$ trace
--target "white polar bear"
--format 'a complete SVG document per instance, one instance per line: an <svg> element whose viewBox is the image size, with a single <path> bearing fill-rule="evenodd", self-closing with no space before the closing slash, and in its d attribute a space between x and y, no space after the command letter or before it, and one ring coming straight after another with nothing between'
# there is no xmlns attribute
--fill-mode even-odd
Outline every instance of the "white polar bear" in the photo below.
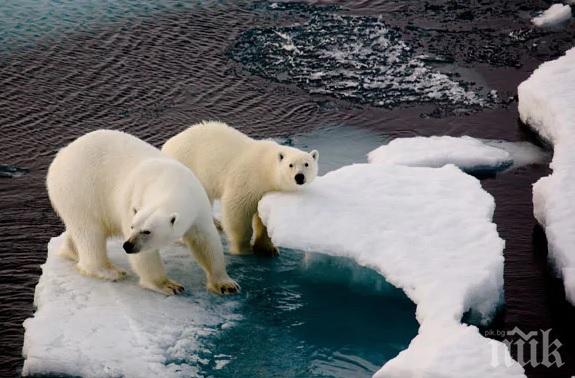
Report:
<svg viewBox="0 0 575 378"><path fill-rule="evenodd" d="M292 191L314 180L318 170L317 160L319 156L316 150L308 153L295 148L280 145L270 140L255 140L223 123L210 121L196 124L170 139L164 144L162 151L186 165L194 172L205 188L211 202L220 198L222 207L222 225L230 243L230 252L236 254L249 253L252 234L254 238L253 253L265 255L274 255L278 252L273 245L261 220L257 214L257 204L264 194L271 191Z"/></svg>
<svg viewBox="0 0 575 378"><path fill-rule="evenodd" d="M227 274L221 241L212 220L210 205L206 193L192 172L180 163L162 154L158 149L139 139L123 132L107 130L100 130L86 134L59 151L49 168L47 178L47 188L52 205L66 226L65 239L59 253L78 262L77 267L82 274L110 280L119 280L127 274L111 264L106 251L106 239L111 236L124 236L124 246L133 269L139 276L142 287L170 295L179 293L184 289L181 285L167 278L158 250L171 243L183 239L192 251L207 275L207 285L210 290L219 293L231 293L239 291L239 286Z"/></svg>

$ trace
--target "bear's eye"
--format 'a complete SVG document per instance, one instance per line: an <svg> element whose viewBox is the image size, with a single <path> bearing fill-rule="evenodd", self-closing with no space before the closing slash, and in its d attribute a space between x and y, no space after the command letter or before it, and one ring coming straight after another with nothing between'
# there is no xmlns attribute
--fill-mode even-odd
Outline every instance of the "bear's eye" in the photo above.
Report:
<svg viewBox="0 0 575 378"><path fill-rule="evenodd" d="M289 167L292 168L293 168L293 164L289 164Z"/></svg>
<svg viewBox="0 0 575 378"><path fill-rule="evenodd" d="M307 163L305 163L305 167L308 167L310 165Z"/></svg>
<svg viewBox="0 0 575 378"><path fill-rule="evenodd" d="M147 230L145 230L140 232L142 233L140 234L149 235L151 234L151 231Z"/></svg>

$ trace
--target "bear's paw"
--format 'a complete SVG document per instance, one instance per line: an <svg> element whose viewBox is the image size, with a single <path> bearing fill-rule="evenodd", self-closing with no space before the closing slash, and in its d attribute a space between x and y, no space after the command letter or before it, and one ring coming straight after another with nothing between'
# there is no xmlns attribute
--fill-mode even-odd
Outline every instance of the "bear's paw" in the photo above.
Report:
<svg viewBox="0 0 575 378"><path fill-rule="evenodd" d="M165 280L158 284L141 281L140 284L141 287L154 291L167 295L176 295L182 293L185 289L182 285L172 280L166 278Z"/></svg>
<svg viewBox="0 0 575 378"><path fill-rule="evenodd" d="M227 277L227 278L216 281L212 281L208 282L208 290L214 293L223 295L230 294L235 294L240 292L240 287L238 283L231 278Z"/></svg>

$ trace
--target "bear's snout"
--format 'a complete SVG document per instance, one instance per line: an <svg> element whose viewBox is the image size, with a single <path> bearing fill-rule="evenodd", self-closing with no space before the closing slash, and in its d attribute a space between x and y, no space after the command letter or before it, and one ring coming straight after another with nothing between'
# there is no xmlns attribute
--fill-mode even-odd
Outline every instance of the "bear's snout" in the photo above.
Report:
<svg viewBox="0 0 575 378"><path fill-rule="evenodd" d="M135 246L137 245L129 240L123 243L123 249L124 249L126 253L131 254L139 252L139 249Z"/></svg>
<svg viewBox="0 0 575 378"><path fill-rule="evenodd" d="M295 175L295 180L298 185L303 185L305 182L305 178L304 174L300 173L299 173Z"/></svg>

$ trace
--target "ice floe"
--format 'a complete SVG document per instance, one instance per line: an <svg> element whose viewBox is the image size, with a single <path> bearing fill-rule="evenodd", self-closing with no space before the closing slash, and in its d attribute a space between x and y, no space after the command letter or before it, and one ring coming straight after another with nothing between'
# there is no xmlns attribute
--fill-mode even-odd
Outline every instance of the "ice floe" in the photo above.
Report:
<svg viewBox="0 0 575 378"><path fill-rule="evenodd" d="M485 169L502 170L512 165L511 155L506 150L490 146L478 139L466 136L461 137L441 136L426 137L400 138L392 140L389 144L380 147L369 153L368 158L371 163L384 164L396 164L408 166L435 167L441 167L447 164L453 164L465 170L481 170Z"/></svg>
<svg viewBox="0 0 575 378"><path fill-rule="evenodd" d="M165 260L167 270L193 294L170 297L140 289L134 276L123 282L105 282L82 276L76 270L73 263L57 255L56 251L63 238L59 237L51 240L48 247L48 257L35 292L35 304L38 309L33 317L25 320L24 358L23 375L49 374L92 377L189 377L198 375L200 366L207 359L218 359L206 349L201 340L219 330L232 327L239 318L236 302L209 294L202 281L205 276L186 249L175 247L167 251L170 258ZM109 256L114 263L127 269L127 260L119 241L110 241L108 245Z"/></svg>
<svg viewBox="0 0 575 378"><path fill-rule="evenodd" d="M546 10L539 15L535 17L531 20L534 25L538 27L552 27L560 25L564 23L570 19L572 15L571 7L569 5L557 3L552 5Z"/></svg>
<svg viewBox="0 0 575 378"><path fill-rule="evenodd" d="M492 222L494 199L481 188L479 181L450 164L441 168L418 168L395 165L359 164L345 167L317 178L309 187L297 193L272 193L265 196L259 204L259 212L275 244L286 247L348 257L379 272L392 284L402 289L417 305L417 318L421 326L418 334L407 349L383 366L376 375L383 377L516 377L523 376L523 368L510 358L508 350L499 342L482 337L475 326L460 323L465 313L478 323L484 324L490 321L503 297L503 242ZM508 365L500 361L511 361Z"/></svg>
<svg viewBox="0 0 575 378"><path fill-rule="evenodd" d="M533 187L533 196L534 214L539 223L544 227L548 241L549 257L558 275L563 279L567 300L575 306L575 254L573 250L575 243L575 175L575 152L573 148L575 142L575 48L572 48L563 56L555 60L541 64L528 79L519 85L518 90L519 102L518 106L521 120L532 128L544 139L553 144L554 152L551 164L552 174L539 180Z"/></svg>
<svg viewBox="0 0 575 378"><path fill-rule="evenodd" d="M394 139L389 143L371 151L368 155L369 162L379 164L393 164L417 167L441 167L448 164L453 164L470 173L497 172L512 167L543 162L547 155L539 148L527 142L509 142L493 140L482 140L466 136L458 137L442 136L423 137L402 138Z"/></svg>

